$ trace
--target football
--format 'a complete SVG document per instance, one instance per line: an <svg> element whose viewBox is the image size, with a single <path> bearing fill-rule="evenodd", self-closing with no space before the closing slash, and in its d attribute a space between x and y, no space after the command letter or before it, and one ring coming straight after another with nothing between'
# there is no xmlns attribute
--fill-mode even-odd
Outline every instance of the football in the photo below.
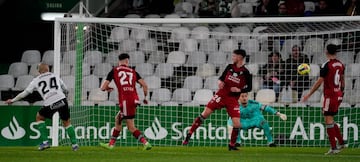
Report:
<svg viewBox="0 0 360 162"><path fill-rule="evenodd" d="M310 70L310 65L306 63L304 63L300 64L297 68L297 70L298 74L303 75L308 75L310 73L311 69Z"/></svg>

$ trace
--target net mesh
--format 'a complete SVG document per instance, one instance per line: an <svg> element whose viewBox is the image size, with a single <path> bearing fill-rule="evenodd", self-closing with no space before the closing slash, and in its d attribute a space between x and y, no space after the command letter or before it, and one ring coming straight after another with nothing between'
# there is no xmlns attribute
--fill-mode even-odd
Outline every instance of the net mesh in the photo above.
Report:
<svg viewBox="0 0 360 162"><path fill-rule="evenodd" d="M322 22L279 22L263 23L259 22L249 23L185 23L143 24L139 23L133 24L117 22L109 23L102 23L94 21L90 23L76 22L60 22L60 51L61 55L60 64L60 75L71 89L69 97L72 121L81 145L96 145L100 142L106 142L111 136L111 131L114 125L114 117L118 110L117 90L109 93L98 90L101 84L112 67L117 65L117 56L121 53L128 53L130 57L130 66L138 72L149 86L149 104L138 106L135 124L153 144L159 146L173 146L180 145L194 118L198 116L217 89L217 81L227 64L231 63L231 54L234 49L242 48L247 51L246 65L253 75L253 88L250 94L250 99L255 99L276 109L288 115L288 119L285 123L276 116L263 112L271 127L275 142L285 146L329 146L321 112L321 101L322 87L313 95L307 103L298 102L302 95L306 93L319 76L320 65L325 62L324 50L327 44L332 43L340 47L339 58L346 66L346 84L344 100L336 119L339 124L350 147L359 147L358 138L359 115L360 73L359 55L360 21ZM212 114L195 133L190 145L199 146L226 146L229 140L227 129L227 114L225 110L219 110ZM243 130L241 134L243 145L250 146L263 146L267 143L262 130L256 129ZM132 146L141 144L128 132L123 122L123 130L116 145ZM310 74L305 76L298 75L296 67L302 63L308 63L311 68ZM272 61L269 54L278 52L284 62L278 65L266 65ZM70 143L63 131L60 131L59 142L63 144ZM296 50L304 60L288 62L287 59L294 57ZM144 98L141 87L137 85L140 101ZM112 81L111 86L116 87Z"/></svg>

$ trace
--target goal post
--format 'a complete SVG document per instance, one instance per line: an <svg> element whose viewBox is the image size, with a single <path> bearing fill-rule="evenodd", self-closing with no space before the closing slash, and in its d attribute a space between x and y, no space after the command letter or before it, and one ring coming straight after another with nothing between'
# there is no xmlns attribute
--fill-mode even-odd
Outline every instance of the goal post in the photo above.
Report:
<svg viewBox="0 0 360 162"><path fill-rule="evenodd" d="M194 119L203 111L204 107L217 89L217 79L227 64L231 63L231 52L235 49L241 48L247 51L246 65L253 75L253 90L249 93L250 98L272 106L289 117L287 121L282 121L276 116L264 112L264 116L271 126L274 139L280 146L303 147L325 147L329 146L321 112L321 87L306 104L299 102L302 95L308 90L318 77L321 64L325 62L325 46L330 43L338 45L340 49L338 58L346 64L346 84L344 99L336 119L350 147L359 147L359 135L360 81L360 56L356 53L360 52L360 16L325 16L319 17L213 18L107 18L56 18L54 30L54 72L61 76L70 89L68 98L71 109L71 117L80 145L89 146L98 145L99 142L107 142L111 135L111 131L114 126L114 117L118 110L117 92L105 93L98 89L112 67L117 65L117 56L121 53L128 53L130 57L130 66L140 73L149 86L149 105L142 104L137 108L136 125L154 146L179 146ZM229 140L227 128L227 112L223 109L213 113L194 134L189 146L226 146ZM304 62L286 63L282 69L279 90L275 92L264 80L269 70L263 66L268 63L270 53L279 52L284 60L291 58L294 45L298 46L301 53L309 59L307 63L311 65L311 74L299 80L294 67ZM263 130L255 128L241 131L243 146L266 146L267 142ZM70 143L62 126L54 122L53 127L53 145L62 145ZM123 129L116 144L123 146L136 146L140 143L134 139L123 122ZM290 83L291 77L302 84L293 89L283 83ZM141 87L137 85L140 101L144 98Z"/></svg>

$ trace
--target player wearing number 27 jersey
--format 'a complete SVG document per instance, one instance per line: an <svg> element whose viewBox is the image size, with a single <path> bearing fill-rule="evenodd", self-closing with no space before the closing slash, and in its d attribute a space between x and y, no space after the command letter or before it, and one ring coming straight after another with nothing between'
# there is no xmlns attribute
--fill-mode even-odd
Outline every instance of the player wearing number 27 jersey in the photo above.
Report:
<svg viewBox="0 0 360 162"><path fill-rule="evenodd" d="M313 86L310 90L309 93L304 96L303 101L305 101L319 88L322 83L324 83L323 91L324 95L324 99L323 104L322 111L325 118L325 122L327 130L327 132L331 147L329 151L325 154L334 154L339 153L341 149L345 147L343 138L341 134L340 130L338 126L334 121L334 117L338 112L339 107L341 103L344 92L345 83L344 78L345 67L341 61L336 58L337 50L337 46L333 44L329 44L326 48L326 55L328 60L321 66L320 72L320 76ZM336 145L336 141L338 141L339 146Z"/></svg>
<svg viewBox="0 0 360 162"><path fill-rule="evenodd" d="M110 92L114 89L108 85L113 79L118 91L118 95L120 111L118 113L115 118L115 127L113 130L111 138L109 143L100 143L101 146L108 149L112 149L115 145L116 140L120 133L122 128L122 121L125 120L128 129L139 142L143 143L144 147L144 150L148 150L152 148L151 144L147 141L140 131L135 126L134 120L136 113L136 108L138 104L140 104L138 95L136 89L136 83L140 84L143 90L145 98L143 102L147 104L146 98L148 89L146 83L136 71L128 66L130 57L128 54L124 53L119 55L119 66L115 67L109 72L105 81L101 86L101 90Z"/></svg>

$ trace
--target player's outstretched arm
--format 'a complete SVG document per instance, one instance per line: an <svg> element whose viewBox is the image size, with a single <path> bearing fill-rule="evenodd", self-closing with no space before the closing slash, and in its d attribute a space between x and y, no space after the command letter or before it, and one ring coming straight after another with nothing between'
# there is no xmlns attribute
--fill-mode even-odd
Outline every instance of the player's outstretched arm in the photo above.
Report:
<svg viewBox="0 0 360 162"><path fill-rule="evenodd" d="M285 121L286 119L287 121L287 115L285 114L283 114L279 112L278 112L275 114L281 118L281 119Z"/></svg>
<svg viewBox="0 0 360 162"><path fill-rule="evenodd" d="M21 98L25 98L28 94L31 94L26 91L22 91L24 92L19 93L17 96L12 99L9 99L5 101L5 103L10 104L17 101L23 99Z"/></svg>

